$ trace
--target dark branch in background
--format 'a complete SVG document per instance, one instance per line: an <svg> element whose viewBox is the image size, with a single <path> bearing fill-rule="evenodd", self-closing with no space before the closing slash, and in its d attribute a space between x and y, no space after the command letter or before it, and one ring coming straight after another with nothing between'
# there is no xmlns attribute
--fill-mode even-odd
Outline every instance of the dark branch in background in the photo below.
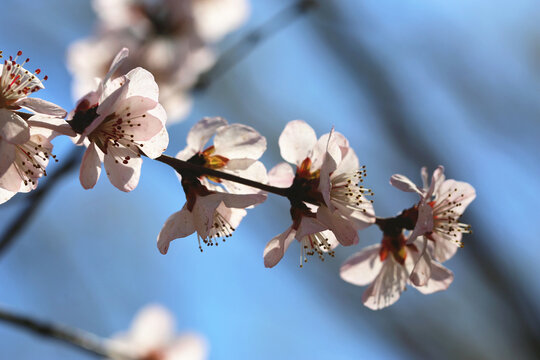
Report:
<svg viewBox="0 0 540 360"><path fill-rule="evenodd" d="M313 0L303 0L297 2L281 11L268 20L259 27L251 31L236 44L222 54L216 64L210 70L199 77L198 81L194 86L194 90L199 91L205 90L209 85L219 78L252 52L261 42L269 39L297 19L318 5L317 1Z"/></svg>
<svg viewBox="0 0 540 360"><path fill-rule="evenodd" d="M247 56L257 46L270 38L305 13L310 9L314 8L318 3L314 0L301 0L286 8L272 17L258 28L253 30L227 51L223 54L209 71L201 75L194 89L200 91L206 90L215 80L223 75L237 63ZM61 167L51 176L45 184L41 184L38 188L30 193L25 199L28 203L26 207L16 215L13 221L4 232L0 238L0 255L1 257L19 233L30 220L49 191L53 189L60 179L69 173L79 163L79 159L82 149L77 147L70 153L67 161L63 161Z"/></svg>
<svg viewBox="0 0 540 360"><path fill-rule="evenodd" d="M413 126L414 122L409 120L408 113L402 98L384 66L382 61L376 57L373 51L360 40L342 31L338 31L334 26L344 23L337 9L332 8L333 4L327 3L328 8L319 13L323 14L333 13L332 26L316 27L328 47L345 69L355 76L359 84L363 84L370 94L372 104L393 143L397 145L409 158L414 159L420 164L434 167L440 163L432 154L429 147L422 137L418 136ZM532 354L540 354L540 317L537 312L536 302L530 300L529 295L517 281L511 277L512 271L508 270L487 239L477 235L481 232L476 231L474 238L467 241L464 252L472 258L471 263L478 268L491 287L507 305L505 309L509 311L519 323L518 328L521 334L515 335L524 340ZM473 217L476 218L476 224L480 222L473 210ZM474 219L470 223L475 224Z"/></svg>
<svg viewBox="0 0 540 360"><path fill-rule="evenodd" d="M10 311L0 308L0 321L22 328L42 337L55 339L87 352L97 357L112 358L122 360L134 360L134 359L113 349L107 345L105 340L93 334L81 330L36 320L25 316L16 314Z"/></svg>
<svg viewBox="0 0 540 360"><path fill-rule="evenodd" d="M25 200L28 202L15 218L5 230L0 239L0 255L4 254L19 233L31 219L48 193L58 184L60 180L71 172L79 164L82 153L82 147L78 147L73 149L72 149L67 159L62 161L62 166L51 175L47 177L47 181L44 184L40 183L37 189L29 193Z"/></svg>

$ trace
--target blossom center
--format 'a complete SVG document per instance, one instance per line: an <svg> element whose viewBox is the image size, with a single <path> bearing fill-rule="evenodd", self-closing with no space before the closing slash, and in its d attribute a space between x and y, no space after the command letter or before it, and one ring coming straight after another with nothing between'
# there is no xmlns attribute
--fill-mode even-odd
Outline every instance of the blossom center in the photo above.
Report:
<svg viewBox="0 0 540 360"><path fill-rule="evenodd" d="M406 240L402 232L398 236L393 236L384 234L379 255L381 261L385 261L390 253L399 264L404 265L407 254L406 247Z"/></svg>
<svg viewBox="0 0 540 360"><path fill-rule="evenodd" d="M331 178L331 184L330 197L332 201L352 211L361 211L365 213L367 212L367 207L374 201L366 199L366 195L374 196L374 194L371 189L365 188L362 184L367 173L364 165L362 169L351 173L343 173Z"/></svg>

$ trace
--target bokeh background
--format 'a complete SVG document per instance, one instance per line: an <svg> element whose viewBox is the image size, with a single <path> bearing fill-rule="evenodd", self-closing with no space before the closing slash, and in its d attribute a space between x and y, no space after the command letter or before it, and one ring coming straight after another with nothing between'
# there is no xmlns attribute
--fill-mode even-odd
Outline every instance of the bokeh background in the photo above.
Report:
<svg viewBox="0 0 540 360"><path fill-rule="evenodd" d="M193 111L185 121L170 128L169 156L184 148L186 131L202 116L217 115L255 127L268 138L268 150L263 159L268 168L280 161L277 139L286 122L300 118L309 122L320 136L333 126L347 136L368 170L367 184L375 191L375 210L379 216L391 216L418 200L389 186L388 178L397 172L419 181L420 166L445 165L447 177L472 183L479 194L462 219L473 226L474 234L465 237L465 248L445 264L455 272L455 279L448 291L424 297L411 288L390 308L375 313L361 305L362 289L339 280L340 262L363 246L380 241L380 233L375 227L362 232L359 247L338 249L336 258L322 263L314 257L301 270L298 266L299 245L293 244L282 262L273 269L264 269L262 255L266 242L289 226L286 200L270 196L268 202L252 210L228 243L199 252L195 236L175 241L166 257L157 252L155 239L167 216L181 208L185 197L174 173L163 164L145 160L140 185L129 195L116 190L103 175L93 191L82 190L76 170L56 186L4 256L0 257L0 302L3 306L41 319L55 321L106 336L127 329L135 312L148 303L162 303L176 315L179 332L192 331L204 334L210 345L210 359L405 359L409 358L466 359L530 359L540 357L539 276L540 132L540 5L539 1L465 0L453 1L345 0L321 2L321 6L264 42L205 91L197 94ZM6 56L21 50L50 77L40 96L71 110L71 77L64 64L68 44L92 33L96 19L88 1L51 0L33 1L2 0L0 46ZM63 345L0 323L0 359L88 359L92 357ZM217 52L225 50L292 1L255 0L249 22L218 45ZM27 201L25 195L19 195L0 207L1 225L5 229ZM54 145L60 161L74 147L68 139L57 139Z"/></svg>

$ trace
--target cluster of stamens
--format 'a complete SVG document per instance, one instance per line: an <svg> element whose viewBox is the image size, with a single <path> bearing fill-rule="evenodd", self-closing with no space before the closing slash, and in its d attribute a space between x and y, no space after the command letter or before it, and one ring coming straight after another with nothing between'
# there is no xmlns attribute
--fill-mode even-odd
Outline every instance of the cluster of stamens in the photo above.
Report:
<svg viewBox="0 0 540 360"><path fill-rule="evenodd" d="M199 244L199 248L202 253L203 251L201 239L206 246L218 246L220 238L224 243L227 238L231 237L235 230L223 215L217 211L216 211L214 215L214 222L213 226L209 231L206 238L198 236Z"/></svg>
<svg viewBox="0 0 540 360"><path fill-rule="evenodd" d="M40 74L41 70L37 69L32 73L22 67L31 60L28 57L23 63L19 64L17 62L18 57L23 54L20 50L15 58L9 57L9 59L4 60L4 63L0 77L0 86L1 90L0 95L0 105L7 106L16 101L26 96L43 88L41 81L45 81L49 78L45 75L42 80L38 79L36 75Z"/></svg>
<svg viewBox="0 0 540 360"><path fill-rule="evenodd" d="M300 267L303 267L303 263L307 261L307 256L312 256L317 254L321 261L324 261L324 255L325 253L334 258L335 253L332 249L327 237L325 237L323 233L319 231L319 233L310 234L302 238L301 244Z"/></svg>
<svg viewBox="0 0 540 360"><path fill-rule="evenodd" d="M461 200L463 199L464 194L456 195L458 190L456 187L446 195L430 203L433 208L434 220L434 231L444 236L444 238L455 243L460 247L463 247L463 243L460 240L456 239L460 233L472 233L471 226L466 224L458 222L461 215L461 211L456 211L456 208L462 206Z"/></svg>
<svg viewBox="0 0 540 360"><path fill-rule="evenodd" d="M20 145L16 145L16 154L15 167L25 186L31 185L35 186L38 179L43 176L48 175L45 169L51 156L57 163L56 155L50 153L50 149L42 145L44 139L39 136L33 136L27 143Z"/></svg>
<svg viewBox="0 0 540 360"><path fill-rule="evenodd" d="M364 165L360 170L352 173L343 173L331 178L332 187L330 196L332 200L351 210L366 212L366 205L373 203L373 200L366 199L366 196L373 196L374 194L371 189L366 188L359 183L363 183L364 179L368 174Z"/></svg>
<svg viewBox="0 0 540 360"><path fill-rule="evenodd" d="M134 140L135 135L131 131L133 128L141 126L141 120L145 118L147 114L142 114L135 116L129 111L129 107L126 107L123 112L117 115L116 113L109 115L101 125L88 136L93 141L106 153L108 144L115 147L125 147L131 150L134 157L140 157L139 149L143 148L145 145ZM124 164L128 164L131 159L131 156L125 156L119 160L115 160L118 164L120 161Z"/></svg>

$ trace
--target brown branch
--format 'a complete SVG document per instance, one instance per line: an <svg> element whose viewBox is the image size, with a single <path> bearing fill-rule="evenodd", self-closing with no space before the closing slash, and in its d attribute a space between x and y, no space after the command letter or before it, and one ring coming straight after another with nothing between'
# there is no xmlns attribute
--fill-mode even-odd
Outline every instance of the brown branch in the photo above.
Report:
<svg viewBox="0 0 540 360"><path fill-rule="evenodd" d="M0 321L13 325L40 336L57 340L98 357L112 358L122 360L134 360L133 358L121 353L107 345L107 341L91 333L79 329L71 328L66 326L39 321L27 316L16 314L0 308Z"/></svg>

